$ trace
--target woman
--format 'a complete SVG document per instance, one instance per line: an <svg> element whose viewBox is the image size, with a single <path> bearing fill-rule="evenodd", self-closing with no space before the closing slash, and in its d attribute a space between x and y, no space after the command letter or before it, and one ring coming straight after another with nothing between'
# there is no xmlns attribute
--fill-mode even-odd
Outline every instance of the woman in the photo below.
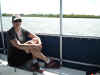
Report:
<svg viewBox="0 0 100 75"><path fill-rule="evenodd" d="M54 61L54 60L47 57L41 52L42 46L42 44L40 38L34 34L33 34L22 28L21 27L22 20L20 15L16 15L12 16L12 22L13 26L8 32L7 31L8 35L9 46L8 51L9 49L8 54L8 62L11 62L16 64L16 62L18 62L18 66L20 63L18 61L21 61L22 63L26 62L25 58L24 60L23 57L30 58L32 57L33 61L33 65L32 66L33 70L37 70L40 71L40 68L37 61L37 58L42 60L44 61L46 65L45 67L50 68L55 68L59 67L58 63ZM20 60L19 59L20 57Z"/></svg>

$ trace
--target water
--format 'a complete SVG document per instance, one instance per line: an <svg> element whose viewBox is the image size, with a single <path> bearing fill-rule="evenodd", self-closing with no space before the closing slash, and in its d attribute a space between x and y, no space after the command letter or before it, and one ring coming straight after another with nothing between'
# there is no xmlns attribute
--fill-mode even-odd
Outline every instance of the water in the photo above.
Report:
<svg viewBox="0 0 100 75"><path fill-rule="evenodd" d="M63 18L63 35L69 35L84 36L93 36L100 37L100 19L96 19L80 18ZM42 18L38 17L22 17L23 21L22 23L22 27L33 33L40 33L55 34L60 34L60 29L59 18L48 18L40 17ZM12 26L11 21L11 17L3 17L3 30L5 31L9 30Z"/></svg>

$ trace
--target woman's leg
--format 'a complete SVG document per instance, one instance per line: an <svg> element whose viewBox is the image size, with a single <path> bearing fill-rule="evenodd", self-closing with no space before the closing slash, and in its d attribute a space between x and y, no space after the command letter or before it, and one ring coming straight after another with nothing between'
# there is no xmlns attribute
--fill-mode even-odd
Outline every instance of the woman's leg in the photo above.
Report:
<svg viewBox="0 0 100 75"><path fill-rule="evenodd" d="M40 48L31 48L31 52L33 57L38 58L46 62L48 61L48 57L47 57L42 53Z"/></svg>

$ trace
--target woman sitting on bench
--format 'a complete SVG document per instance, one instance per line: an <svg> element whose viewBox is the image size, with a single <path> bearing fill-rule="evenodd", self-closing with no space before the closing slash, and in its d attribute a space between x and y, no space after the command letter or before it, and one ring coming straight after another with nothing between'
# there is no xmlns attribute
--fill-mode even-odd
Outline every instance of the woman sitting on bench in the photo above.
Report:
<svg viewBox="0 0 100 75"><path fill-rule="evenodd" d="M45 63L45 67L50 68L58 68L59 66L59 64L52 59L47 57L41 52L42 46L42 44L40 38L34 34L33 34L22 28L21 27L22 20L20 15L16 15L12 16L12 21L13 27L7 32L8 34L8 39L9 45L8 43L9 47L9 48L7 49L11 51L8 51L8 64L9 62L11 63L15 63L16 65L16 66L20 64L19 62L21 62L21 64L22 64L26 62L26 58L30 58L30 56L32 57L33 61L32 69L37 71L41 71L42 72L40 69L40 67L37 61L37 58L43 60ZM28 37L30 40L27 40Z"/></svg>

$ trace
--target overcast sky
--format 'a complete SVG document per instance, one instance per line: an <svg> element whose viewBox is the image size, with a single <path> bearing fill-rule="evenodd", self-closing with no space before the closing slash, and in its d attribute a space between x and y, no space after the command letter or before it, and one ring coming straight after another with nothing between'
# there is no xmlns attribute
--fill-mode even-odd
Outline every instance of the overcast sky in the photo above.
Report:
<svg viewBox="0 0 100 75"><path fill-rule="evenodd" d="M35 13L44 14L59 14L60 0L1 0L1 3L2 13L9 13L18 14L22 13L27 14L33 13L37 14ZM62 0L63 2L63 13L66 14L85 14L96 15L100 15L100 0Z"/></svg>

